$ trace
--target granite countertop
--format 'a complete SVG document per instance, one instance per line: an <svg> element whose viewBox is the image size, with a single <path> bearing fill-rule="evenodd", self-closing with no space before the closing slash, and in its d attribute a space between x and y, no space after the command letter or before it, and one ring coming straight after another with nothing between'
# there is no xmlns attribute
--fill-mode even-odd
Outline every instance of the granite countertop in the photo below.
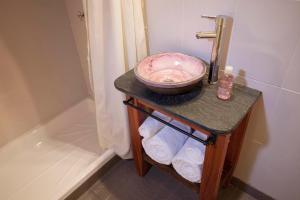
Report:
<svg viewBox="0 0 300 200"><path fill-rule="evenodd" d="M227 101L222 101L216 97L217 85L209 85L207 82L207 77L189 93L180 95L172 96L161 95L153 92L148 89L135 78L133 70L129 71L115 80L115 87L122 92L128 95L154 106L158 107L166 112L188 121L206 130L216 134L223 134L230 133L235 128L248 112L260 96L262 92L245 86L234 84L233 95L231 99Z"/></svg>

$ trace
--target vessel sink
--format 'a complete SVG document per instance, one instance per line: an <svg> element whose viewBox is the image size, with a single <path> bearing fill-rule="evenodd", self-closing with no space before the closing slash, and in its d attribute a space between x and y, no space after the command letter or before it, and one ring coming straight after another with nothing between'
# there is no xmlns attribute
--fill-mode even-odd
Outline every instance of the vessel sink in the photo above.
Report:
<svg viewBox="0 0 300 200"><path fill-rule="evenodd" d="M134 71L136 78L151 90L157 93L170 95L181 94L189 91L193 89L203 77L205 75L207 66L205 62L197 58L183 54L179 53L162 53L147 57L140 62L134 69Z"/></svg>

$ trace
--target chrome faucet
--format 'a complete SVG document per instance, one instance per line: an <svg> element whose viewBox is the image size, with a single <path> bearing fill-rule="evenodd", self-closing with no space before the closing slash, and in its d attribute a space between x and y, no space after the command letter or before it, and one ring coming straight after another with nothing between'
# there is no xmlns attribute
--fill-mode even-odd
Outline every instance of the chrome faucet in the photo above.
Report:
<svg viewBox="0 0 300 200"><path fill-rule="evenodd" d="M220 67L225 67L227 54L229 43L232 26L233 21L231 17L223 15L220 15L216 16L201 16L204 18L211 19L215 21L215 31L204 32L200 32L196 33L196 37L197 39L206 38L213 38L214 40L211 55L209 73L208 80L209 84L212 84L217 83L218 79L218 72Z"/></svg>

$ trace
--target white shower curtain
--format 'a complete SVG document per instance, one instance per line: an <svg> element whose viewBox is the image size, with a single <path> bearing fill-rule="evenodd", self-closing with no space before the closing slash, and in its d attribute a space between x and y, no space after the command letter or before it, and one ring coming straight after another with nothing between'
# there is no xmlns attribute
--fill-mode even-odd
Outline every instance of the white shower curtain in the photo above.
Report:
<svg viewBox="0 0 300 200"><path fill-rule="evenodd" d="M142 0L83 0L85 11L88 39L89 60L96 108L99 144L104 148L113 148L117 154L124 158L128 157L130 152L130 140L129 136L127 114L126 109L122 102L125 97L114 88L114 80L131 68L140 60L147 56L147 46L145 30L144 15L144 5Z"/></svg>

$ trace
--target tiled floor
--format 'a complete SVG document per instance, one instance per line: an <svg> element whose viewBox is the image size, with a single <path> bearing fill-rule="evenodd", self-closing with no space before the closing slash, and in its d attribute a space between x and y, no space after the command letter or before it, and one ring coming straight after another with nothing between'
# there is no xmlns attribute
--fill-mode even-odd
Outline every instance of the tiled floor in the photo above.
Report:
<svg viewBox="0 0 300 200"><path fill-rule="evenodd" d="M122 160L114 166L102 177L85 193L78 200L194 200L198 199L197 194L190 189L175 180L175 179L153 167L144 178L139 177L135 172L133 161L126 161ZM232 186L228 188L221 190L219 198L221 200L254 200L256 199Z"/></svg>

